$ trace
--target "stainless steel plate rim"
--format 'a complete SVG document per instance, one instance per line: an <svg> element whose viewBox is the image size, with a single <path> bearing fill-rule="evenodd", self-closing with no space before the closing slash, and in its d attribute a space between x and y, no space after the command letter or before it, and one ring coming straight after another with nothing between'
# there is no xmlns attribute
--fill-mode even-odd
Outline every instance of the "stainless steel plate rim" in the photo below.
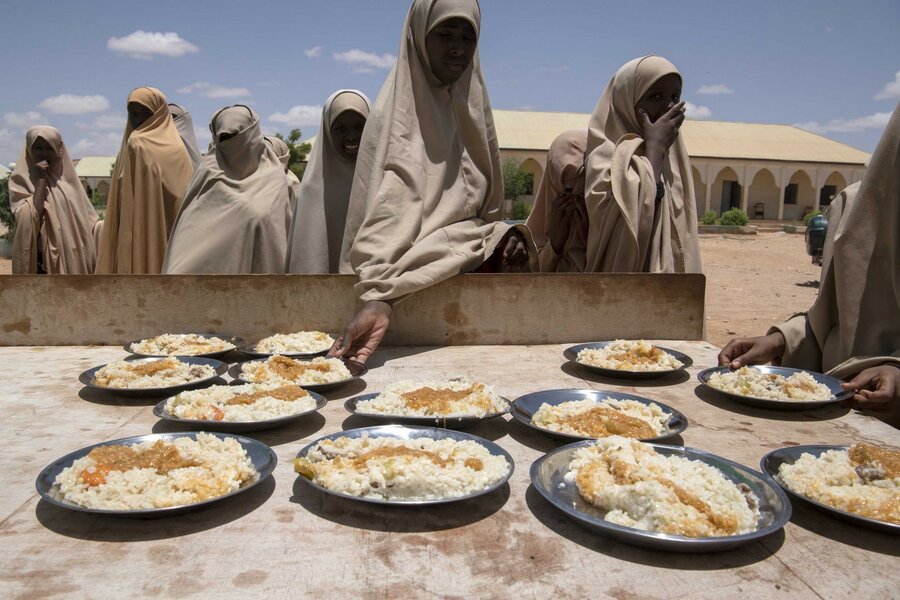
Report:
<svg viewBox="0 0 900 600"><path fill-rule="evenodd" d="M243 354L256 358L266 358L271 356L280 355L292 358L313 358L323 356L328 353L330 347L320 351L314 352L264 352L256 350L256 347L260 340L254 343L244 342L236 348ZM337 335L328 333L333 339L337 339Z"/></svg>
<svg viewBox="0 0 900 600"><path fill-rule="evenodd" d="M782 400L775 400L744 396L716 388L709 383L710 376L717 372L723 373L733 371L728 367L712 367L703 370L697 374L698 381L707 388L717 393L741 403L753 406L777 409L791 409L816 408L844 401L852 396L852 392L840 390L840 382L835 378L819 373L803 369L762 365L755 365L750 367L766 373L772 373L787 376L797 373L806 373L810 375L820 383L827 385L833 393L832 397L824 400L804 401Z"/></svg>
<svg viewBox="0 0 900 600"><path fill-rule="evenodd" d="M348 359L341 359L351 372L351 378L333 382L312 384L303 384L293 383L305 389L310 390L324 389L346 384L363 377L368 371L367 365ZM227 369L228 374L236 381L249 384L256 383L242 378L241 373L242 366L251 362L260 362L260 359L252 359L245 361L237 362ZM354 370L358 371L358 374L353 375Z"/></svg>
<svg viewBox="0 0 900 600"><path fill-rule="evenodd" d="M169 422L200 427L213 425L217 427L226 427L230 425L241 426L253 426L258 425L263 426L267 429L276 427L301 417L309 415L319 411L327 405L327 399L314 391L306 390L316 401L316 406L311 409L298 413L266 420L254 421L214 421L191 419L182 419L168 412L165 408L167 402L175 396L165 398L155 405L153 409L154 416Z"/></svg>
<svg viewBox="0 0 900 600"><path fill-rule="evenodd" d="M564 356L583 368L612 377L625 378L654 378L674 374L685 370L693 365L693 359L685 353L669 348L653 344L653 346L670 354L683 364L676 369L657 371L633 371L612 369L591 365L577 361L577 355L580 350L591 348L604 348L616 340L607 340L609 341L589 342L574 345L564 349Z"/></svg>
<svg viewBox="0 0 900 600"><path fill-rule="evenodd" d="M176 390L202 385L226 373L229 368L225 362L210 358L198 357L173 356L171 357L188 364L203 364L213 367L216 372L212 376L172 386L157 388L118 388L101 386L94 383L94 375L101 369L111 363L103 364L86 370L79 375L79 382L88 387L120 395L147 395L166 394ZM170 357L141 357L127 361L133 363L140 363L151 362Z"/></svg>
<svg viewBox="0 0 900 600"><path fill-rule="evenodd" d="M508 402L506 410L486 414L480 417L472 415L466 415L449 417L431 416L412 416L357 412L356 407L359 402L376 398L381 393L370 393L352 397L345 401L344 406L347 411L356 416L378 420L389 420L402 419L406 422L420 424L427 427L431 424L438 423L457 425L473 424L502 416L510 412L512 404L508 399L502 398Z"/></svg>
<svg viewBox="0 0 900 600"><path fill-rule="evenodd" d="M159 336L153 336L142 338L129 342L123 346L124 350L135 356L151 358L164 358L169 356L180 357L214 358L218 356L222 356L238 348L238 344L243 343L243 338L236 336L230 336L225 334L203 333L177 333L169 335L179 336L196 335L202 337L215 337L222 339L232 345L229 348L201 354L193 355L185 355L177 354L173 355L153 354L147 354L138 352L132 349L132 345L137 344L145 340L154 338Z"/></svg>

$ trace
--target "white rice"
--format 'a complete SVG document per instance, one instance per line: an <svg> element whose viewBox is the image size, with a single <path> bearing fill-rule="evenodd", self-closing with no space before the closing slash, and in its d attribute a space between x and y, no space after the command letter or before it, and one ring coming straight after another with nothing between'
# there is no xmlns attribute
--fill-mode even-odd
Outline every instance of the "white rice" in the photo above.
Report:
<svg viewBox="0 0 900 600"><path fill-rule="evenodd" d="M809 374L805 372L797 372L786 378L776 374L768 374L752 367L745 366L733 372L721 373L716 372L710 376L709 385L722 391L742 396L771 400L794 401L816 401L827 400L833 397L831 390L826 385L819 383Z"/></svg>
<svg viewBox="0 0 900 600"><path fill-rule="evenodd" d="M392 438L364 436L360 438L341 437L334 440L324 440L312 447L307 456L295 460L295 470L319 485L332 491L360 497L400 500L419 499L423 500L446 499L465 496L490 487L507 476L510 466L504 457L491 455L486 448L474 441L436 440L425 438L402 440ZM417 455L404 454L363 458L362 465L356 465L354 460L367 453L398 449L420 451ZM430 456L437 459L441 464L436 463Z"/></svg>
<svg viewBox="0 0 900 600"><path fill-rule="evenodd" d="M367 414L378 414L404 416L422 416L455 417L471 416L482 417L490 413L497 413L505 411L509 403L494 392L490 386L466 381L442 381L418 382L403 380L389 386L376 397L370 400L361 401L357 405L357 412ZM404 399L404 394L409 394L423 389L428 388L437 392L452 391L460 392L471 389L471 393L462 398L437 402L417 403Z"/></svg>
<svg viewBox="0 0 900 600"><path fill-rule="evenodd" d="M130 345L131 351L140 354L156 356L192 356L230 350L234 348L234 344L214 336L206 337L195 334L167 334L145 339Z"/></svg>
<svg viewBox="0 0 900 600"><path fill-rule="evenodd" d="M596 367L615 370L648 372L653 371L667 371L679 369L684 365L670 354L643 340L634 341L616 340L602 348L587 348L580 351L577 356L577 362Z"/></svg>
<svg viewBox="0 0 900 600"><path fill-rule="evenodd" d="M664 457L647 444L618 436L610 436L575 452L564 481L569 485L574 484L585 501L605 512L604 519L612 523L643 530L692 537L718 537L748 533L756 530L759 517L758 498L748 489L743 491L715 468L700 461L677 456ZM683 502L672 486L676 486L690 503ZM706 510L700 510L695 506L703 506Z"/></svg>
<svg viewBox="0 0 900 600"><path fill-rule="evenodd" d="M351 379L352 375L342 361L338 359L318 357L309 361L303 361L277 355L262 361L250 361L242 365L241 371L242 379L255 383L311 385L340 382ZM291 365L295 366L302 365L317 366L328 369L322 371L311 369L304 370L299 376L291 378L284 377L272 368L279 364Z"/></svg>
<svg viewBox="0 0 900 600"><path fill-rule="evenodd" d="M672 415L653 402L648 405L632 400L622 400L610 398L600 400L588 399L562 402L556 405L543 403L532 417L532 423L537 426L552 431L574 435L585 436L591 436L590 432L572 423L565 421L584 414L596 408L608 408L644 422L653 430L654 435L649 437L657 437L669 431L668 423Z"/></svg>
<svg viewBox="0 0 900 600"><path fill-rule="evenodd" d="M228 401L239 395L270 392L281 387L277 384L247 384L239 386L218 385L201 390L183 392L167 401L165 407L167 412L179 418L184 419L235 422L254 422L279 418L309 411L315 408L316 402L312 396L305 392L303 397L293 400L283 400L270 395L263 395L250 404L229 404Z"/></svg>
<svg viewBox="0 0 900 600"><path fill-rule="evenodd" d="M123 389L165 388L185 384L215 376L215 370L210 365L195 365L183 362L174 357L169 357L154 361L116 361L108 364L97 371L94 377L94 384L103 387Z"/></svg>
<svg viewBox="0 0 900 600"><path fill-rule="evenodd" d="M335 340L329 334L318 331L303 331L289 334L278 334L265 338L256 344L256 352L277 354L310 353L322 352L330 349Z"/></svg>
<svg viewBox="0 0 900 600"><path fill-rule="evenodd" d="M92 486L86 484L82 477L86 470L99 467L92 458L85 456L75 461L58 475L55 482L57 496L62 500L80 506L97 509L120 510L153 509L190 504L231 493L252 480L257 474L246 452L234 438L220 439L207 433L198 433L196 441L186 438L178 438L173 442L182 456L200 465L174 469L163 475L151 468L110 471L105 476L106 482ZM156 442L145 442L131 447L138 451L150 449Z"/></svg>

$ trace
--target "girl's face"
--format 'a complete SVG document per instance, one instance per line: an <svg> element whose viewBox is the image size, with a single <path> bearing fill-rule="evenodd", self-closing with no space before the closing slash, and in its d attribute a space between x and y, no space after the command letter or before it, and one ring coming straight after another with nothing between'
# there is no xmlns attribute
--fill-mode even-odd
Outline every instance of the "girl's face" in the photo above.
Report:
<svg viewBox="0 0 900 600"><path fill-rule="evenodd" d="M638 115L643 109L653 123L681 100L682 82L680 77L673 73L664 76L657 80L640 99L635 106Z"/></svg>
<svg viewBox="0 0 900 600"><path fill-rule="evenodd" d="M50 144L46 140L38 136L32 145L31 152L32 159L34 163L39 163L45 161L51 164L55 161L57 157L55 152Z"/></svg>
<svg viewBox="0 0 900 600"><path fill-rule="evenodd" d="M153 115L153 113L148 107L136 102L129 102L127 108L129 122L133 131L137 129Z"/></svg>
<svg viewBox="0 0 900 600"><path fill-rule="evenodd" d="M431 69L436 78L446 85L450 85L458 80L471 63L477 46L477 39L473 25L466 19L456 17L441 22L425 37L426 50Z"/></svg>
<svg viewBox="0 0 900 600"><path fill-rule="evenodd" d="M367 119L354 110L345 110L339 114L330 127L330 132L332 143L338 153L343 157L349 160L355 161L358 153L361 138L364 128Z"/></svg>

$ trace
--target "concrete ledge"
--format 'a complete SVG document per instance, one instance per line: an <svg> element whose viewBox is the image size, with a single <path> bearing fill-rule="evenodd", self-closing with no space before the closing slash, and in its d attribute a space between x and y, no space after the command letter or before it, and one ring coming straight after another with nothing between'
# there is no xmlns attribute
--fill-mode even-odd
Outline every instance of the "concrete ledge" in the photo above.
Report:
<svg viewBox="0 0 900 600"><path fill-rule="evenodd" d="M122 344L132 340L168 332L199 332L226 333L254 340L274 333L311 329L339 332L355 312L354 276L250 275L240 276L188 275L184 276L3 276L0 292L0 346ZM466 274L429 288L397 304L385 345L417 345L546 344L624 338L703 340L705 279L704 275L622 274L572 274L494 275Z"/></svg>
<svg viewBox="0 0 900 600"><path fill-rule="evenodd" d="M757 235L758 231L757 226L750 225L742 226L707 225L702 225L698 225L698 234L726 234L749 235Z"/></svg>

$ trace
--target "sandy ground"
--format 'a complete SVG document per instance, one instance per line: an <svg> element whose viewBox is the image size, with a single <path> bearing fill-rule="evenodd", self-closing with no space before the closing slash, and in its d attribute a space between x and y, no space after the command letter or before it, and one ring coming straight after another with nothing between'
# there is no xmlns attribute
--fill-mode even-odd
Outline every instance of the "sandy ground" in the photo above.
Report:
<svg viewBox="0 0 900 600"><path fill-rule="evenodd" d="M805 251L803 235L779 233L762 233L755 236L701 236L701 248L703 265L707 278L707 339L720 347L734 336L762 335L770 325L781 323L793 314L809 309L815 297L819 268L812 265ZM0 259L0 275L12 272L10 260Z"/></svg>

